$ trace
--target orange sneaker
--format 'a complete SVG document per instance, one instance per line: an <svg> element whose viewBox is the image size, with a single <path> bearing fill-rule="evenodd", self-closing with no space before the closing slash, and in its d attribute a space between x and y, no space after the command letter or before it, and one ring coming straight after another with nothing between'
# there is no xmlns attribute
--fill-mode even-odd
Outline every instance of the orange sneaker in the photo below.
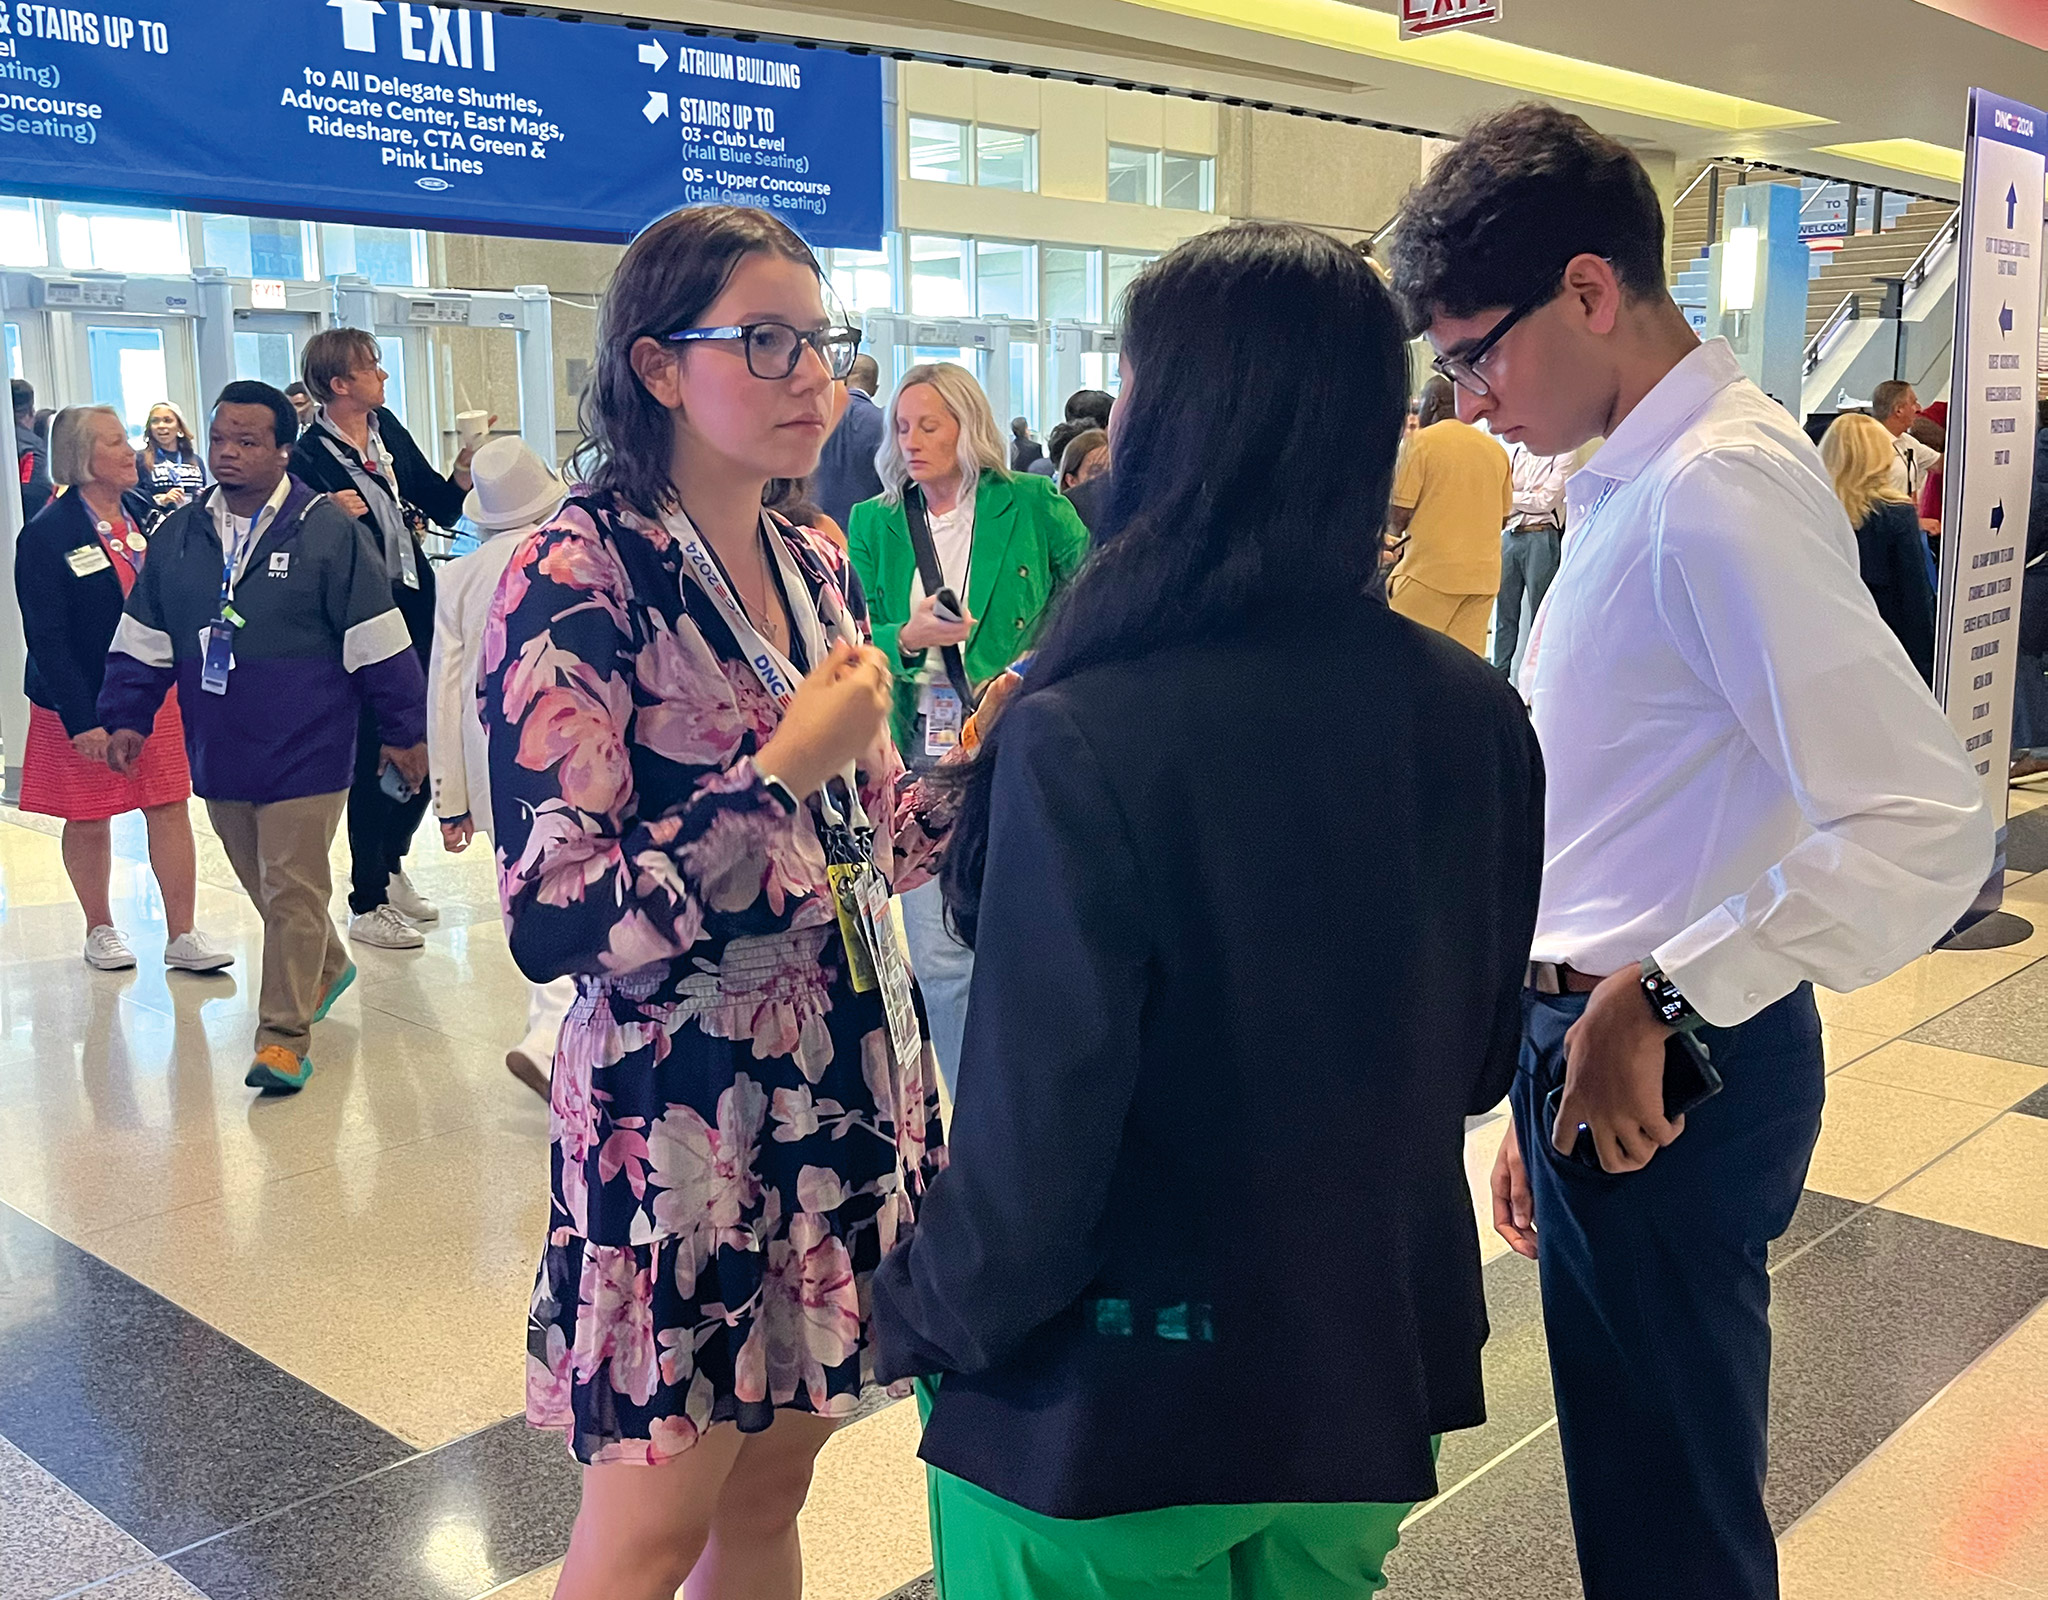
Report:
<svg viewBox="0 0 2048 1600"><path fill-rule="evenodd" d="M308 1059L299 1057L283 1046L271 1045L259 1049L245 1078L245 1085L270 1093L294 1093L301 1089L310 1077L311 1065Z"/></svg>

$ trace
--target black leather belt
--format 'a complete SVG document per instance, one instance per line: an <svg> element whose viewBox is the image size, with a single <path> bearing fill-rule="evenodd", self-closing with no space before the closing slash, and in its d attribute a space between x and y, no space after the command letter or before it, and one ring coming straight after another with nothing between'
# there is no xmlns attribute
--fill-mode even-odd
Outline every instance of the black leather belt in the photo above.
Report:
<svg viewBox="0 0 2048 1600"><path fill-rule="evenodd" d="M1589 993L1603 981L1602 977L1581 972L1567 964L1544 961L1532 961L1528 967L1525 982L1526 987L1542 994L1552 995Z"/></svg>

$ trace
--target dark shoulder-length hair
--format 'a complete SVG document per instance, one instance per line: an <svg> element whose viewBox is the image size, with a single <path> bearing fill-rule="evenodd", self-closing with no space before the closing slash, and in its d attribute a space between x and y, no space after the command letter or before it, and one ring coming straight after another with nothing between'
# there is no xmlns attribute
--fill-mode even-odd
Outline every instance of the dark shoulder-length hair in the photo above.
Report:
<svg viewBox="0 0 2048 1600"><path fill-rule="evenodd" d="M823 272L809 246L785 224L764 210L731 206L703 206L678 209L646 227L628 247L605 292L599 316L593 371L579 403L580 442L569 460L575 478L656 519L677 502L672 477L673 425L669 411L648 392L631 366L631 351L640 337L661 338L695 325L723 290L741 261L754 253L774 254L806 265L823 280Z"/></svg>
<svg viewBox="0 0 2048 1600"><path fill-rule="evenodd" d="M1401 321L1393 299L1364 253L1316 230L1296 225L1243 222L1193 238L1145 269L1126 291L1123 344L1133 378L1115 406L1115 465L1099 542L1081 570L1055 603L1019 695L1037 694L1091 667L1152 654L1186 642L1225 638L1280 619L1309 629L1365 604L1378 582L1380 540L1406 407L1408 370ZM974 941L995 765L1001 758L1003 727L999 722L973 761L946 771L962 792L959 818L945 855L944 887L951 918L964 940Z"/></svg>

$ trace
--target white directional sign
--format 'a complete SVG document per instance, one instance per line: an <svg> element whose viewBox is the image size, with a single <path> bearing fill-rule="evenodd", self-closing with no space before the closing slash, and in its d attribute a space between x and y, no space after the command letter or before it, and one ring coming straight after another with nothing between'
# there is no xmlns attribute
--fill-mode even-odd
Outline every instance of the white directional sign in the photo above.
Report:
<svg viewBox="0 0 2048 1600"><path fill-rule="evenodd" d="M2048 174L2048 118L2039 110L1974 88L1970 95L1957 308L1945 463L1935 687L1985 786L1986 796L2002 825L2006 815L2014 676L2037 417L2037 354L2040 347L2044 174ZM2000 874L1995 874L1978 909L1995 908Z"/></svg>

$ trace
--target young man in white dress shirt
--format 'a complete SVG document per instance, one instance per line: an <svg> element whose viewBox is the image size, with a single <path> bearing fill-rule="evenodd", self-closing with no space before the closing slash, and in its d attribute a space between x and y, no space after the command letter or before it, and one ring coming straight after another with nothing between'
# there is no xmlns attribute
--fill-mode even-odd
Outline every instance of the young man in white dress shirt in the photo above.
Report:
<svg viewBox="0 0 2048 1600"><path fill-rule="evenodd" d="M1699 342L1665 288L1662 208L1647 176L1626 148L1559 110L1527 104L1495 115L1464 136L1409 198L1392 256L1395 283L1459 389L1460 414L1543 456L1608 441L1571 483L1563 564L1534 627L1523 686L1548 766L1545 873L1509 1138L1493 1178L1497 1229L1539 1267L1580 1565L1588 1600L1776 1600L1776 1553L1763 1502L1770 1347L1765 1247L1791 1220L1819 1128L1825 1072L1812 984L1850 991L1926 952L1965 911L1992 866L1993 829L1977 774L1861 582L1853 533L1798 422L1744 377L1725 341ZM1662 1084L1671 1025L1698 1032L1726 1086L1687 1115L1666 1118ZM1583 1129L1599 1167L1571 1160Z"/></svg>

